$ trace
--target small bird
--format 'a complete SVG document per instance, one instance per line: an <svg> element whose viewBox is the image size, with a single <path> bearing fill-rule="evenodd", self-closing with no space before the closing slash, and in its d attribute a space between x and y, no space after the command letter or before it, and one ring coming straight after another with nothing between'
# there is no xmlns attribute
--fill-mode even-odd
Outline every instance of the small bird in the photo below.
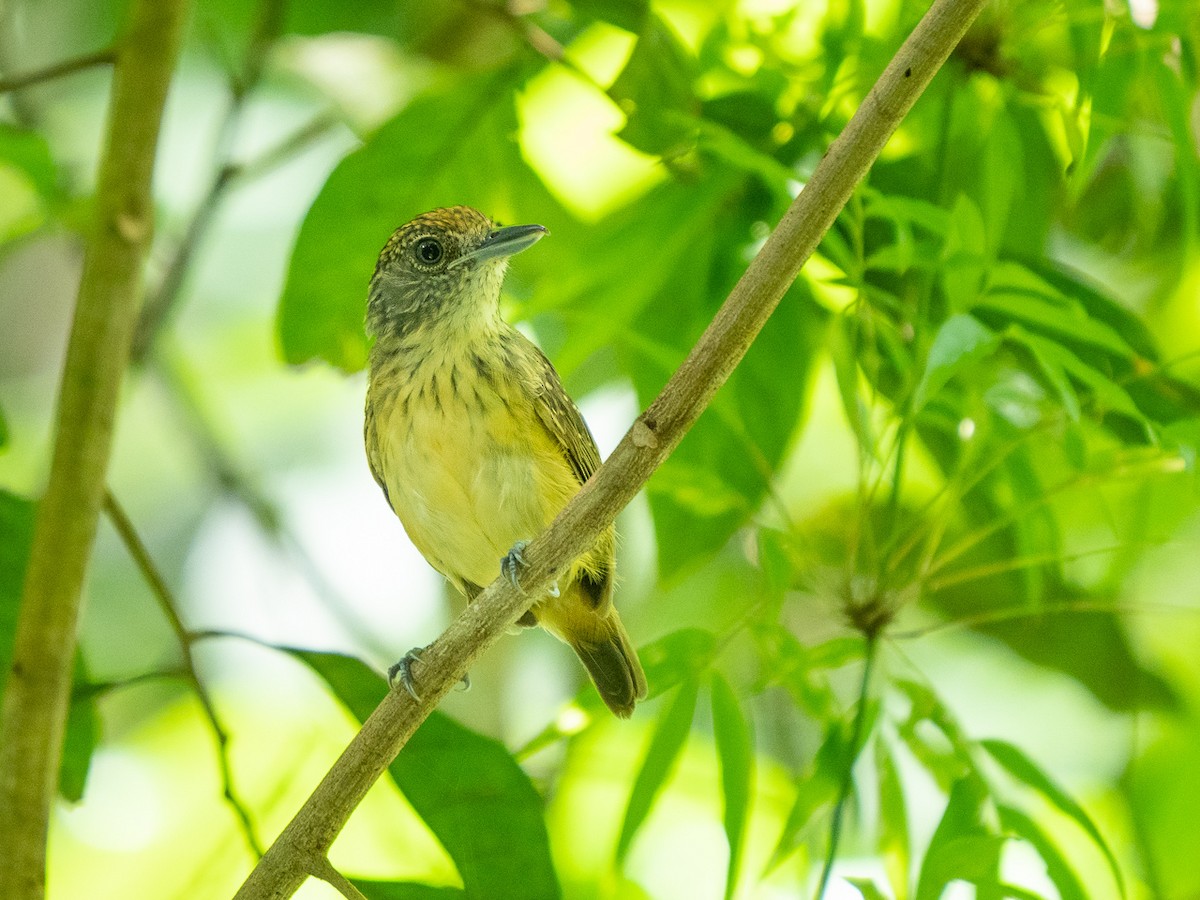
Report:
<svg viewBox="0 0 1200 900"><path fill-rule="evenodd" d="M548 525L601 463L595 440L548 359L536 346L500 317L499 296L509 257L536 244L548 231L541 225L498 226L476 209L460 206L427 212L397 230L382 250L369 289L366 326L374 341L370 354L364 432L367 456L374 477L411 540L429 562L471 601L501 573L515 582L525 543ZM613 604L615 532L612 525L518 621L523 626L539 625L571 646L585 666L605 704L619 717L628 717L647 691L643 669ZM409 691L413 690L408 658L395 666Z"/></svg>

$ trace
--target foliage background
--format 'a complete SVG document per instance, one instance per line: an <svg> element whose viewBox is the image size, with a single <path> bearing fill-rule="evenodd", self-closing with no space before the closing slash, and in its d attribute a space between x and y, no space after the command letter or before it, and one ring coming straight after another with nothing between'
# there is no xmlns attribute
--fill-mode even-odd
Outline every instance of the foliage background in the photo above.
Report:
<svg viewBox="0 0 1200 900"><path fill-rule="evenodd" d="M563 647L539 632L504 640L405 751L335 845L332 860L372 897L766 897L816 893L830 861L829 897L962 896L1196 898L1200 754L1195 453L1199 438L1197 14L1186 0L1032 0L992 5L911 115L725 390L622 521L621 609L646 663L654 696L628 724L607 720ZM110 486L164 575L195 669L116 529L102 529L88 592L61 801L51 833L50 897L228 897L383 690L375 671L434 635L453 605L370 483L360 446L365 279L391 229L431 206L469 202L503 221L545 223L553 236L513 264L506 308L549 352L606 450L663 383L922 10L916 2L639 2L293 4L200 0L168 110L156 184L160 219L143 332L121 412ZM0 651L10 637L33 508L47 471L50 424L109 77L93 69L5 97L0 144ZM111 43L122 19L122 3L0 3L2 69L21 72ZM331 887L310 881L302 896L333 896Z"/></svg>

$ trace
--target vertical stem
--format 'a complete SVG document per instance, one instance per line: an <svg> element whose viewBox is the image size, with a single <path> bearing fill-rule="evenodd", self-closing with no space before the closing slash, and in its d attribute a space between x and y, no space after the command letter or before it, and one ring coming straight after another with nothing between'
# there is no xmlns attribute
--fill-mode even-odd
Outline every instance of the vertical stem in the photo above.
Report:
<svg viewBox="0 0 1200 900"><path fill-rule="evenodd" d="M117 48L111 108L98 179L95 208L59 397L54 453L47 490L40 504L18 620L13 659L0 722L0 900L35 900L44 896L47 827L56 785L69 698L82 587L101 507L119 389L128 358L144 262L152 234L151 180L163 107L182 36L188 8L187 0L132 0L127 32Z"/></svg>

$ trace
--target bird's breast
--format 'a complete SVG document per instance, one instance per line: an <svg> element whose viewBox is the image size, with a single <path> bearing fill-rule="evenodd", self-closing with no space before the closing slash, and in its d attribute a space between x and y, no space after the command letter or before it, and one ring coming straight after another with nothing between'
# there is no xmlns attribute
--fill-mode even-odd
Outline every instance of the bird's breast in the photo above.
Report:
<svg viewBox="0 0 1200 900"><path fill-rule="evenodd" d="M537 420L532 393L523 387L519 374L484 362L482 356L469 353L455 359L439 359L435 365L399 367L394 377L373 377L368 391L380 470L392 505L411 539L431 564L451 578L486 585L498 575L500 559L516 541L533 537L549 523L575 489L564 461Z"/></svg>

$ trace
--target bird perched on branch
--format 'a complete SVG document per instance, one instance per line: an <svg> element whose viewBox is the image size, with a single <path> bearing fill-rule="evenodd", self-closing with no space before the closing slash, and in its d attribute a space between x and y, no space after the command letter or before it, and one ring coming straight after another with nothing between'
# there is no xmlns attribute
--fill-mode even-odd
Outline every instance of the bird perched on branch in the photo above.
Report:
<svg viewBox="0 0 1200 900"><path fill-rule="evenodd" d="M525 542L544 530L601 463L594 439L549 361L538 348L499 316L500 289L509 257L532 246L547 233L541 225L499 226L471 207L454 207L427 212L397 230L381 252L369 290L367 330L375 339L370 355L364 439L371 471L414 544L431 564L471 601L501 573L516 583ZM646 692L645 674L612 602L615 531L610 525L589 551L575 561L518 621L525 626L539 625L572 646L609 709L626 718ZM409 655L392 669L415 697Z"/></svg>

